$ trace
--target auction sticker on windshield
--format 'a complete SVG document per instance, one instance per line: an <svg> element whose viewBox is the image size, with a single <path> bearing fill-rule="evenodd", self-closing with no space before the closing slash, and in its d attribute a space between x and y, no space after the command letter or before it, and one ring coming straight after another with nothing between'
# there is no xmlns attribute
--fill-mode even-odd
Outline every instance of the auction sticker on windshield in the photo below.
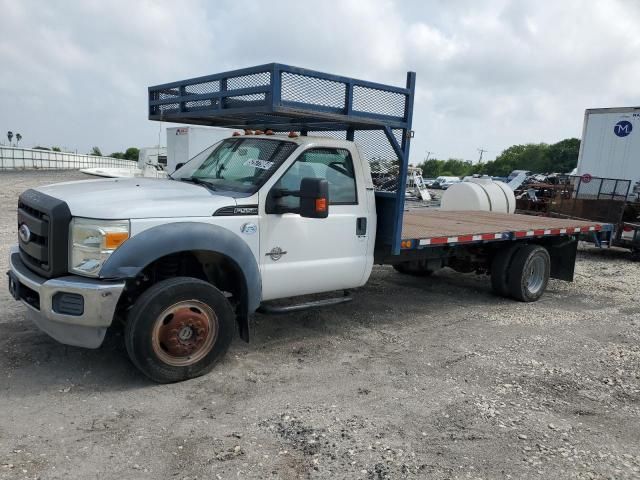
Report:
<svg viewBox="0 0 640 480"><path fill-rule="evenodd" d="M263 160L255 159L250 159L246 161L245 161L243 165L258 168L263 170L267 170L272 167L273 163L273 162Z"/></svg>

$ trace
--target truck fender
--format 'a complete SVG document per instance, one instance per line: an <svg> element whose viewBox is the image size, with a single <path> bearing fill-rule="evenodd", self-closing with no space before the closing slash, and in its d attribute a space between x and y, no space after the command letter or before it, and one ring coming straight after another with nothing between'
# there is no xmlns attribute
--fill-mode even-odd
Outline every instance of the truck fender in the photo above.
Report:
<svg viewBox="0 0 640 480"><path fill-rule="evenodd" d="M209 251L224 255L238 267L244 277L247 302L246 313L241 312L242 322L248 321L247 316L255 311L261 303L261 278L259 268L251 250L245 242L227 229L216 225L194 222L176 222L153 227L131 237L110 256L104 264L99 275L101 279L130 279L135 277L146 267L159 258L172 254L187 251Z"/></svg>

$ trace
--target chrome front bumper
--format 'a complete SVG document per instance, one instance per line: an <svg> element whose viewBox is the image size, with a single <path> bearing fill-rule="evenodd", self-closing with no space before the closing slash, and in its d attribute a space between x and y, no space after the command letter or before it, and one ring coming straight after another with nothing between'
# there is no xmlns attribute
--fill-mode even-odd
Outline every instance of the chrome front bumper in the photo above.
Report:
<svg viewBox="0 0 640 480"><path fill-rule="evenodd" d="M102 344L107 328L111 325L119 298L124 288L124 282L105 281L72 275L48 280L37 275L28 269L21 260L18 247L14 246L10 252L9 289L13 297L21 301L28 307L28 316L39 328L61 343L89 348L97 348ZM82 298L82 305L74 314L60 313L60 308L54 301L54 297L61 294L70 294L76 299Z"/></svg>

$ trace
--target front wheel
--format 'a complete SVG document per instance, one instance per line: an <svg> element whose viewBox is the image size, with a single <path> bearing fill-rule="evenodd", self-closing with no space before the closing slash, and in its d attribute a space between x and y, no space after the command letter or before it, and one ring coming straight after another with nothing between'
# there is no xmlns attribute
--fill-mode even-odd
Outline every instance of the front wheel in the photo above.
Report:
<svg viewBox="0 0 640 480"><path fill-rule="evenodd" d="M207 282L189 277L178 277L159 282L151 287L140 296L129 313L125 329L125 345L132 362L149 378L160 383L176 382L200 376L210 371L218 360L224 356L232 340L234 324L234 314L230 304L222 292Z"/></svg>

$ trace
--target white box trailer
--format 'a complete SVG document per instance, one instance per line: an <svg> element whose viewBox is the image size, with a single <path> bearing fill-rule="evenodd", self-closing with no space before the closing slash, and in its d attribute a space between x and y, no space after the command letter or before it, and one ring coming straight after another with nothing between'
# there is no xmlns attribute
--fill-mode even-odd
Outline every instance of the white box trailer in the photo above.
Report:
<svg viewBox="0 0 640 480"><path fill-rule="evenodd" d="M582 139L579 155L577 170L577 174L598 177L631 180L632 186L640 180L640 107L623 107L621 108L610 108L588 109L585 112Z"/></svg>
<svg viewBox="0 0 640 480"><path fill-rule="evenodd" d="M195 126L183 126L167 128L166 132L167 138L167 171L170 173L175 172L177 164L186 162L210 146L225 138L232 136L233 132L238 130L217 127Z"/></svg>

